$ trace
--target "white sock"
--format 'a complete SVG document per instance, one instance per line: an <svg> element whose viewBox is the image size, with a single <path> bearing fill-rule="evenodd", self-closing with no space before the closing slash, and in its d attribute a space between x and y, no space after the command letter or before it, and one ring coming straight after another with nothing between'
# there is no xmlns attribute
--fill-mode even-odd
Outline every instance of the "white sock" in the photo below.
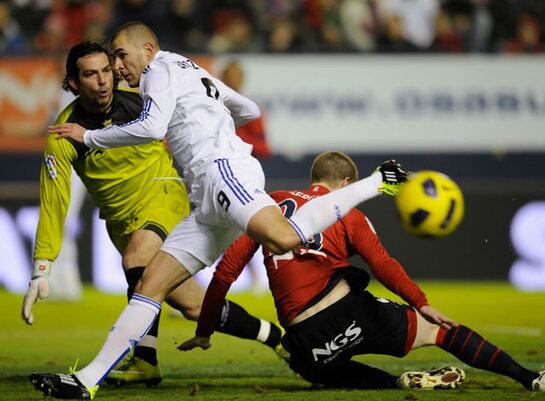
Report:
<svg viewBox="0 0 545 401"><path fill-rule="evenodd" d="M382 183L382 176L380 172L375 172L370 176L345 187L316 198L306 203L295 212L289 220L291 224L300 237L303 244L307 242L308 239L324 230L346 215L350 210L359 204L380 194L378 189Z"/></svg>
<svg viewBox="0 0 545 401"><path fill-rule="evenodd" d="M135 293L121 314L108 335L106 341L94 360L76 374L77 378L87 387L91 388L100 384L109 373L128 353L142 338L147 332L161 309L161 304L148 297Z"/></svg>
<svg viewBox="0 0 545 401"><path fill-rule="evenodd" d="M260 342L264 343L268 340L271 330L271 323L262 319L258 319L260 320L260 327L256 340Z"/></svg>

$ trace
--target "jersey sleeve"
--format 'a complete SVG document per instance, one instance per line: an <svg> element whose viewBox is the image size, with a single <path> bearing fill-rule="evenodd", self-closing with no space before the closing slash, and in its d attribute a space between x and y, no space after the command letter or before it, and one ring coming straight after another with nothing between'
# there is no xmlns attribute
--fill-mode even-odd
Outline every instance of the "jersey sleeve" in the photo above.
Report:
<svg viewBox="0 0 545 401"><path fill-rule="evenodd" d="M221 260L218 264L212 280L209 285L203 301L196 331L196 336L207 337L213 334L216 323L219 319L222 307L224 304L226 295L231 285L239 276L259 247L258 243L254 241L247 235L243 234L232 245L224 254Z"/></svg>
<svg viewBox="0 0 545 401"><path fill-rule="evenodd" d="M72 164L77 158L77 152L71 143L64 139L57 140L54 135L49 135L43 157L40 174L40 209L39 220L36 235L36 243L34 253L34 259L55 260L60 252L63 236L65 219L70 201L70 184L72 169ZM66 116L61 114L57 120L58 124L65 122Z"/></svg>
<svg viewBox="0 0 545 401"><path fill-rule="evenodd" d="M355 211L349 215L349 222L347 230L350 240L350 244L354 251L362 257L369 265L374 275L378 281L391 291L413 306L417 308L428 304L425 294L418 286L408 275L398 261L390 256L382 244L371 223L360 211Z"/></svg>
<svg viewBox="0 0 545 401"><path fill-rule="evenodd" d="M95 130L87 130L84 135L84 144L91 148L108 148L142 144L163 138L173 114L177 100L176 90L181 83L170 66L158 63L146 73L142 75L141 93L143 100L143 110L138 118L122 125L113 125L107 128Z"/></svg>
<svg viewBox="0 0 545 401"><path fill-rule="evenodd" d="M235 123L235 126L238 127L256 119L261 115L258 105L253 101L245 97L232 89L219 80L213 77L210 77L220 93L220 98L223 104L228 108Z"/></svg>

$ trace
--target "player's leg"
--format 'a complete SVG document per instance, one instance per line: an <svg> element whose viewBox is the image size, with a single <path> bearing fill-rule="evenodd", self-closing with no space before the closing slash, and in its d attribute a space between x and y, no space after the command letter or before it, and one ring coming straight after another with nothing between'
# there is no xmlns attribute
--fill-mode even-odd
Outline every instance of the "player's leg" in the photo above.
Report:
<svg viewBox="0 0 545 401"><path fill-rule="evenodd" d="M128 302L132 298L137 284L143 273L145 266L149 264L152 258L162 245L163 239L155 231L144 229L139 229L131 234L124 252L122 261L128 285L127 293ZM156 367L157 363L157 338L160 315L159 314L147 333L135 348L133 355Z"/></svg>
<svg viewBox="0 0 545 401"><path fill-rule="evenodd" d="M321 232L344 216L353 208L359 204L376 196L382 192L396 194L402 182L406 181L406 174L398 164L385 163L380 166L380 171L376 171L368 177L347 186L311 200L298 209L288 220L284 221L280 211L270 206L257 211L248 222L246 232L254 239L275 254L282 254L304 243L314 235Z"/></svg>
<svg viewBox="0 0 545 401"><path fill-rule="evenodd" d="M399 388L398 381L399 377L382 370L353 360L350 360L342 364L338 364L333 367L321 370L303 369L299 369L295 367L294 371L301 375L304 379L314 384L327 388L373 389L390 389Z"/></svg>
<svg viewBox="0 0 545 401"><path fill-rule="evenodd" d="M89 390L99 385L113 368L147 333L161 309L161 304L169 293L192 275L173 257L165 252L159 251L148 265L135 289L135 293L115 323L107 337L103 346L93 361L74 375Z"/></svg>
<svg viewBox="0 0 545 401"><path fill-rule="evenodd" d="M135 293L114 324L97 356L85 367L78 372L66 375L34 374L30 378L35 387L46 394L58 398L92 399L99 386L109 373L130 351L146 334L161 310L161 304L169 293L186 279L192 275L176 258L160 250L148 265L135 289Z"/></svg>
<svg viewBox="0 0 545 401"><path fill-rule="evenodd" d="M429 322L417 312L417 328L415 340L412 349L423 346L436 345L455 356L462 361L472 367L490 371L510 377L519 382L528 389L532 389L533 383L539 377L539 373L528 370L515 361L510 355L484 338L476 332L465 326L459 325L448 330L437 325Z"/></svg>
<svg viewBox="0 0 545 401"><path fill-rule="evenodd" d="M118 385L125 384L144 383L148 385L157 384L162 381L162 374L157 357L157 340L160 315L158 315L147 333L135 347L131 356L110 372L105 381ZM133 295L135 288L143 273L145 266L150 263L153 256L160 248L166 235L159 227L150 225L132 232L129 237L123 236L111 236L118 249L123 249L122 256L122 262L127 282L127 296L129 303Z"/></svg>
<svg viewBox="0 0 545 401"><path fill-rule="evenodd" d="M189 202L184 184L177 181L165 180L156 180L150 187L147 200L144 207L140 207L137 213L118 222L108 222L110 236L123 258L123 266L128 284L127 295L130 302L137 284L143 273L144 269L161 247L168 234L189 212ZM135 348L131 358L126 361L117 369L113 370L107 380L114 381L118 384L132 382L158 383L162 376L157 363L157 339L160 315L158 315L148 332ZM165 171L165 175L170 175Z"/></svg>
<svg viewBox="0 0 545 401"><path fill-rule="evenodd" d="M271 322L256 317L250 314L240 305L232 301L226 300L219 318L216 324L215 331L230 335L244 339L256 340L274 349L280 343L281 331L277 325ZM181 311L185 318L193 321L197 321L200 314L200 310L204 299L205 291L194 279L188 279L170 294L167 298L167 303L171 306Z"/></svg>

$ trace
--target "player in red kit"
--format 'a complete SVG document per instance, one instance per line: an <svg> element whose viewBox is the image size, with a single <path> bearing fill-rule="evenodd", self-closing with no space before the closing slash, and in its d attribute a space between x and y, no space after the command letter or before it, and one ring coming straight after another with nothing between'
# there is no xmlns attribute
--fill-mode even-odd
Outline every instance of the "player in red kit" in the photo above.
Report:
<svg viewBox="0 0 545 401"><path fill-rule="evenodd" d="M508 354L468 328L447 317L431 306L422 290L411 280L402 267L383 247L370 222L361 211L354 209L334 225L314 237L312 245L281 255L273 255L265 250L264 255L268 278L280 322L287 330L281 342L290 354L290 367L308 381L331 387L366 388L420 387L429 388L456 388L464 378L463 372L456 368L446 368L432 372L407 372L398 377L350 359L355 355L372 353L404 357L410 350L427 345L435 345L451 353L470 366L509 376L532 390L545 391L545 372L538 373L526 369L513 360ZM226 253L217 268L204 300L195 337L180 346L184 351L199 346L205 350L211 345L209 340L227 291L258 248L258 244L245 235L240 237ZM350 157L338 152L325 152L314 161L311 174L311 187L304 191L279 191L271 194L287 217L299 207L311 199L347 185L357 179L357 169ZM408 305L398 303L375 297L365 289L369 281L368 273L350 266L347 258L357 254L366 262L377 279L391 291L400 296Z"/></svg>

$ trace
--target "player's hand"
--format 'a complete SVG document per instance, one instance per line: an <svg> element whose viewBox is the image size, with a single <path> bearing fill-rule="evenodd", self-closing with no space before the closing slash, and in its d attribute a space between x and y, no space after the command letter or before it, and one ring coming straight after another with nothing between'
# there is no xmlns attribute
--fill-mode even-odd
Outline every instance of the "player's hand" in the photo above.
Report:
<svg viewBox="0 0 545 401"><path fill-rule="evenodd" d="M396 160L391 159L383 163L374 170L381 173L382 177L382 183L379 188L379 192L389 195L393 196L397 196L402 186L407 180L408 174Z"/></svg>
<svg viewBox="0 0 545 401"><path fill-rule="evenodd" d="M23 302L21 315L23 320L30 325L33 323L33 316L32 309L36 300L46 298L49 294L49 284L48 277L50 273L52 262L47 260L36 260L34 263L33 271L31 280L30 280L28 289L24 297Z"/></svg>
<svg viewBox="0 0 545 401"><path fill-rule="evenodd" d="M203 348L201 349L206 350L211 347L210 337L204 337L196 336L186 341L179 346L177 348L182 351L188 351L198 347Z"/></svg>
<svg viewBox="0 0 545 401"><path fill-rule="evenodd" d="M429 305L425 305L420 308L419 311L422 316L431 323L439 325L447 330L451 328L459 325L459 323L447 317L433 307Z"/></svg>
<svg viewBox="0 0 545 401"><path fill-rule="evenodd" d="M66 138L70 138L80 143L84 143L84 134L86 130L78 124L72 123L65 123L58 125L52 125L48 127L49 133L52 134L57 134L57 139Z"/></svg>

